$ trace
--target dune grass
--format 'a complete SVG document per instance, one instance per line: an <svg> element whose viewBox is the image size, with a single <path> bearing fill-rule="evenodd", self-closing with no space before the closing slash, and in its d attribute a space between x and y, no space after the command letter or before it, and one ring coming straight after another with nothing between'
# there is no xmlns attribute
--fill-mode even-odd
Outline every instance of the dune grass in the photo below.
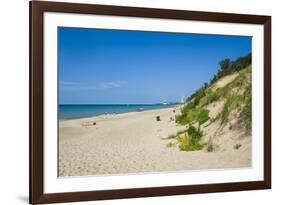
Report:
<svg viewBox="0 0 281 205"><path fill-rule="evenodd" d="M251 130L252 126L252 91L251 84L250 84L246 87L244 97L244 102L245 104L240 115L243 120L245 124L246 130L249 131Z"/></svg>
<svg viewBox="0 0 281 205"><path fill-rule="evenodd" d="M247 75L251 75L251 71L250 68L246 68L240 72L238 77L231 83L228 86L226 91L224 92L228 93L227 99L222 110L220 114L221 121L221 125L222 124L228 121L228 118L231 111L237 109L237 110L240 114L239 116L242 121L245 125L247 130L251 130L252 116L252 92L251 81L247 80ZM232 92L230 91L234 88L239 88L239 93Z"/></svg>
<svg viewBox="0 0 281 205"><path fill-rule="evenodd" d="M182 131L178 131L176 134L176 135L180 135L188 133L187 132L187 130L180 130Z"/></svg>
<svg viewBox="0 0 281 205"><path fill-rule="evenodd" d="M205 144L200 143L203 134L199 127L205 123L204 128L210 125L219 119L222 126L226 125L230 118L230 116L239 118L238 122L242 123L246 128L246 130L250 131L252 122L252 99L251 76L251 66L250 55L241 58L229 65L230 67L225 70L223 69L219 71L217 77L209 84L206 83L188 98L186 103L181 110L181 114L176 116L175 119L176 123L183 125L188 125L188 129L177 132L176 134L168 137L168 139L177 139L179 145L179 149L183 151L201 150L205 145L208 152L214 152L215 147L211 140ZM209 111L206 106L219 100L223 100L223 107L215 117L210 118ZM215 88L214 83L219 79L235 72L238 74L236 78L224 86L223 87ZM231 125L230 129L232 129Z"/></svg>
<svg viewBox="0 0 281 205"><path fill-rule="evenodd" d="M190 137L184 137L179 145L179 149L182 151L194 151L203 149L204 145L199 142L198 140L194 140Z"/></svg>
<svg viewBox="0 0 281 205"><path fill-rule="evenodd" d="M186 125L186 124L194 122L198 122L199 124L200 125L204 123L209 120L209 110L208 110L204 108L199 107L197 108L191 109L185 112L182 112L182 114L177 116L176 117L176 122L182 125Z"/></svg>
<svg viewBox="0 0 281 205"><path fill-rule="evenodd" d="M227 122L230 112L235 109L241 109L243 102L244 96L242 95L236 94L238 95L233 95L228 98L223 107L222 111L220 115L221 115L221 124Z"/></svg>
<svg viewBox="0 0 281 205"><path fill-rule="evenodd" d="M223 91L221 88L217 88L214 92L212 89L208 89L206 92L205 96L200 100L199 106L201 107L211 103L220 99L222 95L222 91Z"/></svg>
<svg viewBox="0 0 281 205"><path fill-rule="evenodd" d="M189 124L189 128L187 129L187 133L188 135L183 136L185 137L178 137L177 139L179 143L179 149L182 151L194 151L203 149L204 145L200 143L201 138L203 135L202 130L201 132L199 128L196 129L194 126L190 125Z"/></svg>

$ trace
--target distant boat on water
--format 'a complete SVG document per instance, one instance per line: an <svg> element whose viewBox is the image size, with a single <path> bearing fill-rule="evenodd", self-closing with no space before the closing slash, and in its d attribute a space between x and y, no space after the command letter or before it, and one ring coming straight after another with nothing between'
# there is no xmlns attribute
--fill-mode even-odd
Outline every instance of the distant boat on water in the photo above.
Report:
<svg viewBox="0 0 281 205"><path fill-rule="evenodd" d="M166 100L163 101L159 104L166 105L170 103Z"/></svg>

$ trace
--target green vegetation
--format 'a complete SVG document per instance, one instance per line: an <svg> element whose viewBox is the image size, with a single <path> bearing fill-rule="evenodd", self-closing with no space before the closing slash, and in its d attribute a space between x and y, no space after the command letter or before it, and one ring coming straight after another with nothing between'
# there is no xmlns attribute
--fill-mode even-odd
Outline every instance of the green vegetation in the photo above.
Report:
<svg viewBox="0 0 281 205"><path fill-rule="evenodd" d="M249 131L251 130L252 126L252 93L251 84L249 84L246 88L244 94L244 102L245 104L240 115L242 119L245 123L246 130Z"/></svg>
<svg viewBox="0 0 281 205"><path fill-rule="evenodd" d="M183 139L179 146L179 149L182 151L193 151L200 150L205 146L203 145L198 141L195 141L193 140L189 137L185 137L184 140Z"/></svg>
<svg viewBox="0 0 281 205"><path fill-rule="evenodd" d="M176 144L172 142L170 142L166 144L166 147L169 148L175 147Z"/></svg>
<svg viewBox="0 0 281 205"><path fill-rule="evenodd" d="M205 95L200 101L200 102L199 106L201 107L211 103L215 101L219 100L219 98L220 98L222 94L222 89L220 88L218 88L214 91L211 89L206 90Z"/></svg>
<svg viewBox="0 0 281 205"><path fill-rule="evenodd" d="M176 134L177 136L182 134L186 134L187 130L180 130L182 131L178 131Z"/></svg>
<svg viewBox="0 0 281 205"><path fill-rule="evenodd" d="M225 103L222 110L221 115L221 124L225 123L226 122L227 122L229 115L232 110L241 108L241 107L243 103L243 95L236 94L238 95L233 95L228 98Z"/></svg>
<svg viewBox="0 0 281 205"><path fill-rule="evenodd" d="M197 141L200 140L203 135L202 131L200 131L199 127L197 130L194 126L190 125L187 131L189 136L190 136L193 141Z"/></svg>
<svg viewBox="0 0 281 205"><path fill-rule="evenodd" d="M209 140L209 142L207 144L207 152L213 152L214 150L214 145L212 141L213 140Z"/></svg>
<svg viewBox="0 0 281 205"><path fill-rule="evenodd" d="M241 57L233 61L230 61L230 59L225 59L219 62L220 68L217 73L210 81L211 82L207 83L205 82L202 87L201 87L197 90L191 95L187 98L186 102L188 102L192 99L195 99L195 103L196 105L196 100L198 101L197 97L200 98L204 97L201 95L205 95L205 90L216 82L216 81L225 76L242 70L250 65L251 65L252 61L251 57L251 53L248 54L248 55Z"/></svg>
<svg viewBox="0 0 281 205"><path fill-rule="evenodd" d="M170 134L166 139L174 139L178 136L177 135Z"/></svg>
<svg viewBox="0 0 281 205"><path fill-rule="evenodd" d="M208 110L204 106L209 104L220 99L221 98L226 100L220 115L215 118L211 119L211 123L220 118L221 120L221 124L227 123L230 112L236 109L239 112L241 112L241 118L245 124L247 130L251 130L251 114L252 100L251 81L247 79L251 76L251 66L240 71L239 74L232 82L221 88L217 88L214 92L211 88L206 88L205 90L201 90L200 94L193 99L184 106L181 111L181 115L176 116L176 122L182 125L185 125L189 123L198 123L199 127L210 119Z"/></svg>
<svg viewBox="0 0 281 205"><path fill-rule="evenodd" d="M219 79L225 76L241 70L251 65L252 61L251 57L251 53L250 53L247 55L239 58L234 61L230 61L230 59L225 59L219 62L220 68L218 72L210 82L211 85Z"/></svg>
<svg viewBox="0 0 281 205"><path fill-rule="evenodd" d="M181 114L176 116L175 119L176 123L187 126L189 129L177 132L176 135L169 135L167 139L176 139L180 150L185 151L189 151L202 150L205 145L208 152L214 152L215 147L211 139L208 143L203 144L201 140L203 133L200 126L204 124L204 128L210 125L216 121L220 121L221 126L223 126L234 116L238 119L237 123L241 123L246 129L246 131L251 131L252 117L252 99L251 76L251 53L234 61L227 59L224 60L219 63L220 68L210 83L205 83L187 99L186 104L181 109ZM216 81L225 76L235 72L238 74L236 78L224 86L217 88L213 85ZM220 108L219 112L216 116L211 118L209 115L209 111L206 106L219 100L223 103L222 109ZM236 144L233 149L239 149L242 145L240 144ZM167 145L168 148L176 144L174 143ZM233 129L233 125L230 125L229 129Z"/></svg>
<svg viewBox="0 0 281 205"><path fill-rule="evenodd" d="M235 144L234 147L234 149L238 150L242 145L240 144Z"/></svg>
<svg viewBox="0 0 281 205"><path fill-rule="evenodd" d="M202 109L198 114L196 121L197 120L199 124L199 127L210 119L209 114L209 110L205 109Z"/></svg>
<svg viewBox="0 0 281 205"><path fill-rule="evenodd" d="M238 77L224 88L226 93L226 99L227 99L225 103L221 113L220 114L221 120L221 124L222 124L228 121L228 118L231 111L236 110L240 113L240 118L245 125L247 130L251 130L252 116L252 94L251 81L247 80L247 75L248 77L252 74L250 68L246 68L240 72ZM239 92L233 92L231 91L235 88L239 88Z"/></svg>
<svg viewBox="0 0 281 205"><path fill-rule="evenodd" d="M198 122L200 126L201 125L207 121L208 121L209 117L209 110L202 108L198 107L200 108L196 108L190 109L188 110L184 108L181 115L176 116L176 122L182 125L185 125L189 123Z"/></svg>
<svg viewBox="0 0 281 205"><path fill-rule="evenodd" d="M194 126L190 125L187 131L188 135L189 136L180 137L178 138L179 144L179 149L182 151L192 151L201 150L204 146L204 145L200 143L200 141L203 135L202 131L199 130L201 129L196 129Z"/></svg>
<svg viewBox="0 0 281 205"><path fill-rule="evenodd" d="M166 144L167 149L168 148L175 147L177 143L179 148L182 151L190 151L201 150L204 146L204 144L201 144L200 141L203 135L202 131L198 128L193 127L195 126L189 125L189 128L186 130L178 131L176 135L170 135L165 139L174 139L177 141L175 142L170 142Z"/></svg>
<svg viewBox="0 0 281 205"><path fill-rule="evenodd" d="M217 120L217 116L216 118L210 118L209 123L203 127L207 127Z"/></svg>

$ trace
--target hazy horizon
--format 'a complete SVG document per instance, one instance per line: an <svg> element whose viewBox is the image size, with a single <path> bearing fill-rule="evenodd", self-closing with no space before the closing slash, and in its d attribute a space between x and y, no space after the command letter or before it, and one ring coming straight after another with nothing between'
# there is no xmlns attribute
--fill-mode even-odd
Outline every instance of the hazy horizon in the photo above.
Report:
<svg viewBox="0 0 281 205"><path fill-rule="evenodd" d="M204 83L209 81L217 71L219 67L218 62L226 58L234 60L251 52L251 37L235 36L210 35L194 34L180 34L156 32L127 31L113 30L86 29L82 28L64 28L58 27L58 36L59 86L59 104L79 104L83 105L90 104L117 104L157 104L164 101L175 102L180 102L183 97L187 97Z"/></svg>

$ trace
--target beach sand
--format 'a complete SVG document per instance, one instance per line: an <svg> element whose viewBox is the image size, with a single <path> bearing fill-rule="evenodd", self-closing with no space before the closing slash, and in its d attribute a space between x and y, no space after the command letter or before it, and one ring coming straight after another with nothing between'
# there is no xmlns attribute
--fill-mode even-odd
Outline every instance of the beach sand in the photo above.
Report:
<svg viewBox="0 0 281 205"><path fill-rule="evenodd" d="M174 134L178 131L185 129L185 127L175 123L174 119L175 115L179 113L179 107L175 108L170 108L138 112L134 112L112 115L105 115L89 118L61 121L59 123L59 176L76 176L99 175L110 175L132 173L159 172L164 171L168 172L177 171L228 168L238 168L251 166L251 144L249 141L248 146L243 146L239 150L231 149L211 153L204 150L188 152L180 151L177 147L167 148L166 145L170 141L166 139L169 134ZM156 121L156 116L160 116L161 121ZM94 121L97 125L92 125ZM174 114L173 110L177 110Z"/></svg>

